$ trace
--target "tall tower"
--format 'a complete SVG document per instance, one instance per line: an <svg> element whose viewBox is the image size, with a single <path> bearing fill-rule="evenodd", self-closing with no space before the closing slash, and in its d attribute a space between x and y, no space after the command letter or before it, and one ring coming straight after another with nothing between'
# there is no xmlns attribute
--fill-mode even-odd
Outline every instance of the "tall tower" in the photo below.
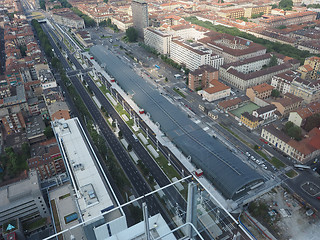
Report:
<svg viewBox="0 0 320 240"><path fill-rule="evenodd" d="M139 36L143 38L144 32L144 30L143 29L149 26L148 15L148 5L145 1L141 0L132 0L132 10L133 26L138 32Z"/></svg>

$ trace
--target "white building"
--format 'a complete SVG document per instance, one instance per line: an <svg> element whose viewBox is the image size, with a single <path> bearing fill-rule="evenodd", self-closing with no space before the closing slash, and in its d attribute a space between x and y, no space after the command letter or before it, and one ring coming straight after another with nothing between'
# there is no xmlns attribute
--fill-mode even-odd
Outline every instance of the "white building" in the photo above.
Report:
<svg viewBox="0 0 320 240"><path fill-rule="evenodd" d="M197 40L202 38L205 37L205 33L210 31L207 30L207 29L199 27L199 26L187 24L179 24L181 25L176 25L171 27L170 33L173 37L177 37L181 38L185 40Z"/></svg>
<svg viewBox="0 0 320 240"><path fill-rule="evenodd" d="M271 104L266 106L265 106L253 111L252 114L254 116L258 118L259 117L265 120L274 116L274 113L277 109L275 105Z"/></svg>
<svg viewBox="0 0 320 240"><path fill-rule="evenodd" d="M67 171L71 179L72 186L75 193L74 197L79 210L78 215L82 222L85 221L84 228L93 234L93 228L104 224L108 224L112 235L127 228L126 217L121 207L118 210L112 211L104 216L102 214L120 205L110 184L85 133L77 117L72 119L66 120L62 119L52 122L53 129L66 166Z"/></svg>
<svg viewBox="0 0 320 240"><path fill-rule="evenodd" d="M230 96L230 94L231 88L228 86L222 83L217 80L214 80L210 82L209 87L203 90L198 91L199 96L200 95L206 100L210 102L220 99Z"/></svg>
<svg viewBox="0 0 320 240"><path fill-rule="evenodd" d="M170 45L172 36L161 31L150 28L146 28L145 30L144 28L144 40L145 44L157 50L159 53L164 54L169 54L170 52Z"/></svg>
<svg viewBox="0 0 320 240"><path fill-rule="evenodd" d="M185 42L181 40L172 40L170 46L170 58L174 61L180 64L184 64L187 68L193 71L197 69L203 65L209 65L214 67L218 69L223 63L223 58L215 54L212 54L212 51L204 47L200 44L196 43Z"/></svg>
<svg viewBox="0 0 320 240"><path fill-rule="evenodd" d="M290 86L293 80L298 77L298 73L294 71L286 71L288 72L281 73L276 75L272 77L271 82L271 86L275 87L278 91L284 94L288 92L290 92Z"/></svg>

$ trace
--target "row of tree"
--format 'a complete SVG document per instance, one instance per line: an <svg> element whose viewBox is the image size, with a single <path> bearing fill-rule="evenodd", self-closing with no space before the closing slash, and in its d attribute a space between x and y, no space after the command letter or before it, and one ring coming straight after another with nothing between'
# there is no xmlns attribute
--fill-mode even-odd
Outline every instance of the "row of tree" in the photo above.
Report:
<svg viewBox="0 0 320 240"><path fill-rule="evenodd" d="M38 38L40 41L41 45L44 50L45 53L48 58L52 58L53 56L52 46L51 45L49 41L47 36L42 29L38 21L34 19L31 22L31 23L35 30L37 34Z"/></svg>
<svg viewBox="0 0 320 240"><path fill-rule="evenodd" d="M112 24L111 20L109 17L107 20L103 20L103 21L99 23L99 26L103 27L107 27L111 28L114 32L119 32L119 30L116 24Z"/></svg>
<svg viewBox="0 0 320 240"><path fill-rule="evenodd" d="M82 12L77 8L76 7L72 7L71 10L80 17L84 20L86 28L87 27L92 27L96 26L96 24L94 20Z"/></svg>

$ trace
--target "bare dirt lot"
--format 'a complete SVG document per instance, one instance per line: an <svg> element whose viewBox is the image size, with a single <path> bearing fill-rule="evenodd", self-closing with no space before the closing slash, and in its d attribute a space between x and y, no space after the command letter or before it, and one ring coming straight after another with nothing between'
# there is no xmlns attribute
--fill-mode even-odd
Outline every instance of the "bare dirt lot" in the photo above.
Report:
<svg viewBox="0 0 320 240"><path fill-rule="evenodd" d="M249 211L263 226L267 228L266 232L271 233L276 239L295 240L316 240L320 239L320 221L318 216L302 204L284 189L281 187L277 187L259 198L249 205ZM256 230L252 223L248 228L259 239L268 239L262 234L261 229L256 228Z"/></svg>

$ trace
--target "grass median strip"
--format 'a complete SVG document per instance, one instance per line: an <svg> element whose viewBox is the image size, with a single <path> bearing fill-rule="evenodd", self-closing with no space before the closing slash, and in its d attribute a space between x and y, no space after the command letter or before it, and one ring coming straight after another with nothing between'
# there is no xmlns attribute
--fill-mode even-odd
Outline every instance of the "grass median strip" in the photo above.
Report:
<svg viewBox="0 0 320 240"><path fill-rule="evenodd" d="M290 178L293 178L297 176L298 174L295 170L291 169L293 170L290 170L284 174Z"/></svg>

